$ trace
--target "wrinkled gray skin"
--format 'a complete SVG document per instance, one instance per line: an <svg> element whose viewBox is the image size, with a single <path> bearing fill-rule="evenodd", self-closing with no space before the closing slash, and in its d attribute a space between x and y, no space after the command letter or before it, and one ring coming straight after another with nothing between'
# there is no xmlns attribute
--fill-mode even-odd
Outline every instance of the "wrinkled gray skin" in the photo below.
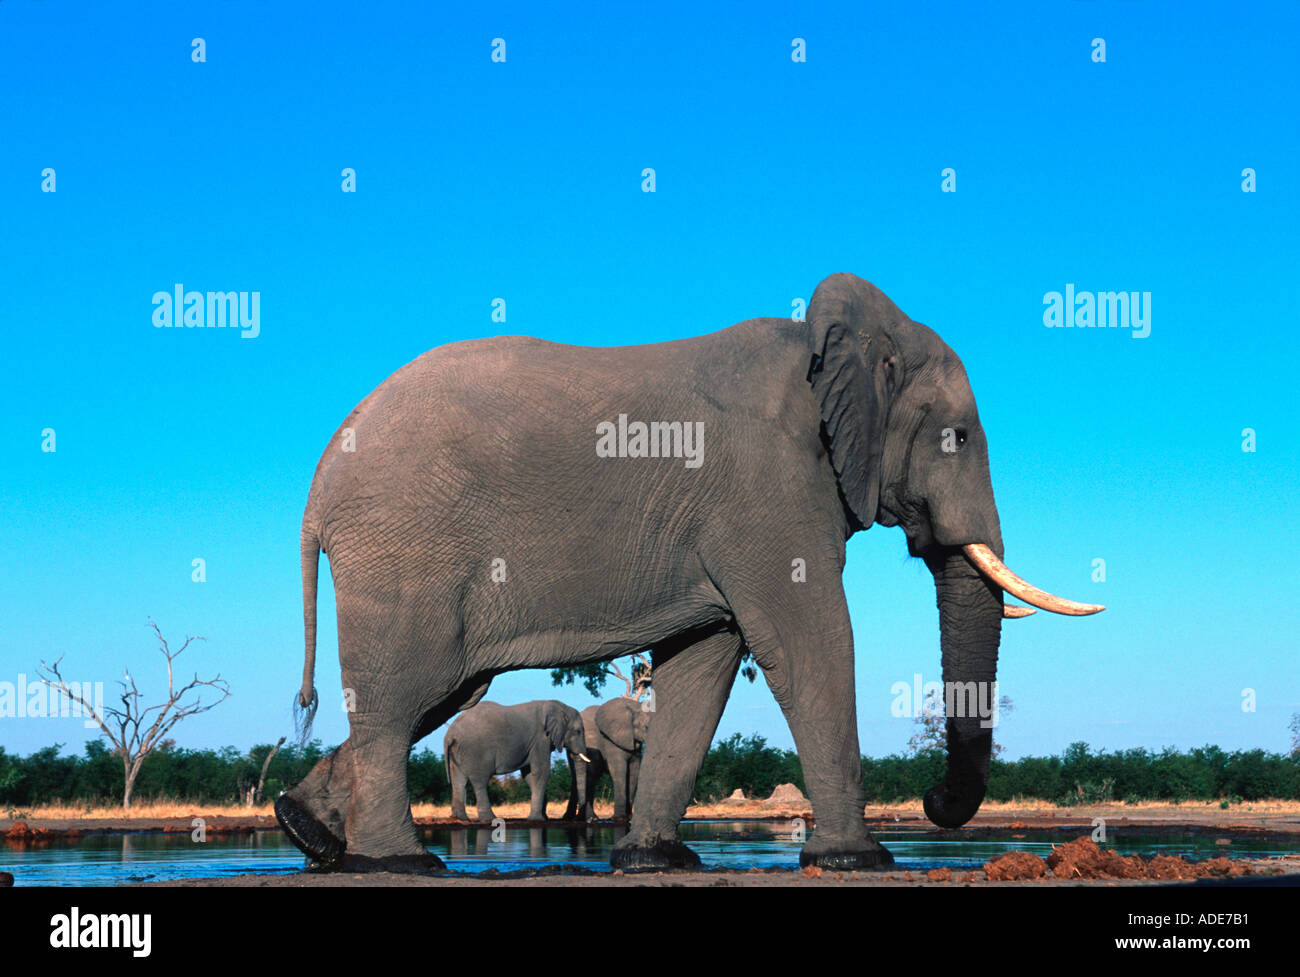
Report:
<svg viewBox="0 0 1300 977"><path fill-rule="evenodd" d="M640 702L620 697L598 706L590 706L582 711L589 763L579 762L572 780L569 803L563 816L564 820L580 819L587 821L595 820L593 803L596 784L605 772L610 773L614 788L614 820L626 821L635 798L641 762L640 750L647 737L651 714ZM579 796L579 786L584 786L585 805Z"/></svg>
<svg viewBox="0 0 1300 977"><path fill-rule="evenodd" d="M556 700L537 700L512 706L484 701L465 712L451 724L444 738L444 756L452 794L452 818L468 820L465 807L467 782L474 787L478 821L491 821L493 814L488 795L488 782L493 776L521 772L529 784L531 795L530 820L546 820L546 789L549 781L552 751L565 750L571 768L587 765L579 758L586 750L583 719L576 710ZM577 786L581 804L586 802L585 781Z"/></svg>
<svg viewBox="0 0 1300 977"><path fill-rule="evenodd" d="M410 817L405 768L411 744L483 696L493 675L506 670L590 663L652 648L657 710L645 746L634 816L610 861L629 871L698 864L677 831L746 647L790 723L816 820L799 860L835 869L885 866L893 860L866 830L855 708L853 637L841 578L848 536L875 523L903 528L911 555L923 557L936 582L944 682L993 682L1000 638L1002 591L975 571L958 547L976 541L1003 555L984 433L962 363L933 331L912 321L872 284L843 273L821 282L809 303L806 322L755 318L708 335L643 346L583 349L524 337L502 337L440 346L393 374L348 416L318 464L302 525L302 557L307 650L301 704L313 702L317 549L329 556L336 592L342 683L356 692L348 739L275 805L282 824L304 852L350 869L437 870L442 863L422 847ZM947 776L925 798L926 814L941 827L959 827L975 813L985 793L992 736L975 715L947 720ZM597 458L597 425L623 414L631 421L703 422L704 463L688 469L681 458ZM943 451L945 428L961 432L959 450ZM806 581L792 579L795 560L805 561ZM346 428L355 431L355 451L343 451Z"/></svg>

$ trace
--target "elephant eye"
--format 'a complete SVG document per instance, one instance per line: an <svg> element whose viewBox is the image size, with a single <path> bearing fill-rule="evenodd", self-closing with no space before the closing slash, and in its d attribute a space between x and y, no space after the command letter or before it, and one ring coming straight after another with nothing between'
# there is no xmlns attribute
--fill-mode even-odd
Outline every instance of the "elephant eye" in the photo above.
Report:
<svg viewBox="0 0 1300 977"><path fill-rule="evenodd" d="M967 430L964 428L956 428L954 432L956 443L958 447L964 446L967 441Z"/></svg>

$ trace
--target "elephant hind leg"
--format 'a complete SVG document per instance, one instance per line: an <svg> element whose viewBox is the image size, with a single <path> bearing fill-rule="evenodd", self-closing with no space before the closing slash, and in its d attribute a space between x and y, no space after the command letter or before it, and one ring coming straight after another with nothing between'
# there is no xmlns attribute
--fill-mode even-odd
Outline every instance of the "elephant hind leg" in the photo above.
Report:
<svg viewBox="0 0 1300 977"><path fill-rule="evenodd" d="M445 864L422 846L415 829L407 794L407 764L410 748L410 737L407 731L393 728L387 723L372 724L354 719L352 724L353 764L358 772L349 801L346 823L347 850L338 864L343 871L379 871L417 873L446 871Z"/></svg>
<svg viewBox="0 0 1300 977"><path fill-rule="evenodd" d="M548 752L545 756L535 756L522 771L529 786L531 798L529 820L536 821L547 821L546 794L550 776L550 760Z"/></svg>
<svg viewBox="0 0 1300 977"><path fill-rule="evenodd" d="M353 775L346 813L345 832L347 848L338 865L344 871L388 871L422 873L446 871L444 862L425 848L414 825L409 796L408 763L412 745L448 719L484 685L483 676L439 676L434 670L409 666L435 643L418 638L409 628L399 638L391 638L392 629L380 630L377 645L391 649L390 660L404 664L382 672L384 681L376 681L367 656L358 652L372 635L354 625L341 626L340 643L344 686L353 688L355 709L349 716ZM428 662L446 661L450 654L429 652Z"/></svg>
<svg viewBox="0 0 1300 977"><path fill-rule="evenodd" d="M319 761L300 783L277 799L274 808L277 819L291 840L305 855L323 866L336 866L346 850L346 818L353 786L352 744L350 739ZM416 726L411 739L412 744L445 722L451 715L481 699L488 689L492 677L480 674L468 679L439 706L427 711ZM461 810L458 818L467 819L464 810L464 777L460 784ZM453 809L455 805L456 786L453 781Z"/></svg>
<svg viewBox="0 0 1300 977"><path fill-rule="evenodd" d="M468 782L468 776L462 766L453 760L453 747L449 746L445 749L444 760L447 771L451 789L451 817L458 820L468 820L466 809L466 786Z"/></svg>
<svg viewBox="0 0 1300 977"><path fill-rule="evenodd" d="M354 778L346 819L347 850L339 864L344 871L389 871L422 873L447 870L443 861L423 847L414 826L408 795L407 763L412 745L486 692L491 676L479 674L470 676L421 713L408 707L410 702L377 700L371 713L354 713L351 720ZM480 815L488 803L486 779L479 784L474 771L465 771L475 789ZM405 715L418 715L419 719L407 727L393 719Z"/></svg>
<svg viewBox="0 0 1300 977"><path fill-rule="evenodd" d="M317 763L302 782L276 800L274 808L277 819L293 843L310 858L323 865L334 865L341 857L345 848L345 817L350 795L353 772L350 740L345 742Z"/></svg>
<svg viewBox="0 0 1300 977"><path fill-rule="evenodd" d="M425 713L412 736L412 745L444 723L457 712L470 708L483 698L490 685L491 677L479 674L461 684L454 694L438 706ZM444 763L451 791L451 817L458 820L469 820L466 810L466 786L470 781L464 766L454 759L455 742L444 742Z"/></svg>
<svg viewBox="0 0 1300 977"><path fill-rule="evenodd" d="M686 638L653 654L656 714L648 729L644 760L640 773L637 801L628 834L617 842L611 853L611 864L626 871L658 871L674 868L694 868L700 864L699 858L680 841L679 826L695 784L698 771L716 729L740 663L742 637L731 630Z"/></svg>
<svg viewBox="0 0 1300 977"><path fill-rule="evenodd" d="M489 791L490 776L484 776L470 779L475 793L476 807L476 816L479 821L491 822L495 816L491 806Z"/></svg>

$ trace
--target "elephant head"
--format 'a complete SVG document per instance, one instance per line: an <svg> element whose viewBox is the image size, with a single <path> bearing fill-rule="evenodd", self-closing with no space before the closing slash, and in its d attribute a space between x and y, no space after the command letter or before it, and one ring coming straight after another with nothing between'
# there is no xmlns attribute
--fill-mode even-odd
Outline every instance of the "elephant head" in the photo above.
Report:
<svg viewBox="0 0 1300 977"><path fill-rule="evenodd" d="M651 713L643 708L640 702L625 698L619 698L604 704L596 713L596 724L601 734L620 749L628 753L634 753L646 739Z"/></svg>
<svg viewBox="0 0 1300 977"><path fill-rule="evenodd" d="M955 353L930 329L909 319L876 287L852 274L836 274L823 281L814 292L807 315L811 359L808 376L820 412L831 461L853 529L864 529L875 523L903 528L911 555L924 559L936 582L947 720L947 772L943 782L926 792L925 813L937 825L956 828L971 818L985 796L993 732L970 699L993 695L1002 618L1034 613L1026 608L1003 608L1003 589L1043 609L1068 614L1091 614L1104 608L1059 599L1027 584L1001 563L1004 550L989 471L987 443L965 369Z"/></svg>
<svg viewBox="0 0 1300 977"><path fill-rule="evenodd" d="M567 753L576 787L578 809L582 810L586 800L586 775L585 768L591 761L587 755L587 746L582 716L578 711L555 700L550 700L544 719L544 730L553 751L563 750Z"/></svg>

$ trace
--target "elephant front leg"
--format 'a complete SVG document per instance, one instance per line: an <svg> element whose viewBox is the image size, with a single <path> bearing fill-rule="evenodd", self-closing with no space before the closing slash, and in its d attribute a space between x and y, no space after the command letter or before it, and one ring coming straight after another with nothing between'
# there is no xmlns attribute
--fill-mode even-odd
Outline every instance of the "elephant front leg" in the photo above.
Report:
<svg viewBox="0 0 1300 977"><path fill-rule="evenodd" d="M627 786L628 782L628 757L619 750L614 750L609 762L609 769L614 788L614 805L613 820L618 821L627 821L629 809Z"/></svg>
<svg viewBox="0 0 1300 977"><path fill-rule="evenodd" d="M568 803L561 817L561 821L568 822L577 819L581 814L579 809L577 783L579 775L585 777L587 764L581 762L571 755L569 759L570 771L570 786Z"/></svg>
<svg viewBox="0 0 1300 977"><path fill-rule="evenodd" d="M627 785L627 804L630 811L635 809L637 791L642 757L640 752L635 752L628 758Z"/></svg>
<svg viewBox="0 0 1300 977"><path fill-rule="evenodd" d="M628 834L616 843L611 853L611 865L626 871L659 871L671 868L693 868L701 864L697 855L680 842L679 825L692 794L699 769L716 729L740 663L742 644L739 634L723 632L654 653L655 715L650 724L640 776L636 806Z"/></svg>
<svg viewBox="0 0 1300 977"><path fill-rule="evenodd" d="M795 741L815 819L815 829L800 853L800 863L838 870L883 868L893 864L893 856L868 833L864 818L865 799L857 734L852 633L842 591L837 586L835 594L800 606L801 613L777 619L756 609L746 616L739 610L736 616L750 641L751 650L786 717Z"/></svg>

